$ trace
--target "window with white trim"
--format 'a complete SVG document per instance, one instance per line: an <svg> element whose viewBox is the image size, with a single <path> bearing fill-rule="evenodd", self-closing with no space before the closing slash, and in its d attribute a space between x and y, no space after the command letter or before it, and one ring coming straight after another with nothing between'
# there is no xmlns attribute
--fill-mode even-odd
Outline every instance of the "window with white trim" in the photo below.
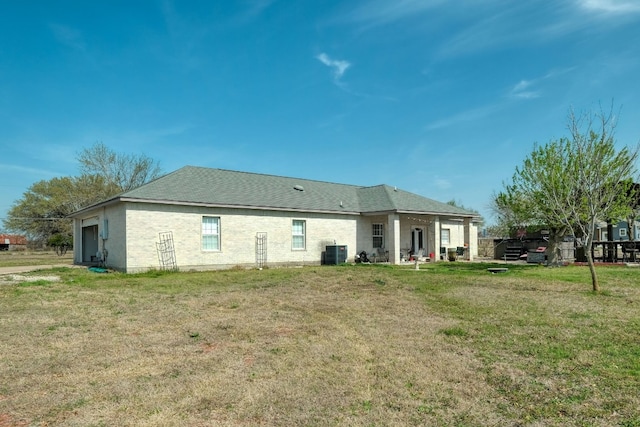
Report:
<svg viewBox="0 0 640 427"><path fill-rule="evenodd" d="M374 249L377 248L383 248L384 246L384 224L378 223L380 224L372 224L373 247Z"/></svg>
<svg viewBox="0 0 640 427"><path fill-rule="evenodd" d="M627 229L625 228L620 228L619 231L619 236L622 237L627 237Z"/></svg>
<svg viewBox="0 0 640 427"><path fill-rule="evenodd" d="M442 246L449 245L450 243L450 229L441 229L441 244Z"/></svg>
<svg viewBox="0 0 640 427"><path fill-rule="evenodd" d="M220 218L216 217L202 216L202 250L209 251L220 251Z"/></svg>
<svg viewBox="0 0 640 427"><path fill-rule="evenodd" d="M304 250L305 248L306 221L302 220L292 220L292 249L297 250Z"/></svg>

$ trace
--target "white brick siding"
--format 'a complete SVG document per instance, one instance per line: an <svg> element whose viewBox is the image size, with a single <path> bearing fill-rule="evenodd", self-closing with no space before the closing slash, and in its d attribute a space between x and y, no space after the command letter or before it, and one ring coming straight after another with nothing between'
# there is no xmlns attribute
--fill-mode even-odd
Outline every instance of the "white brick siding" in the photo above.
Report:
<svg viewBox="0 0 640 427"><path fill-rule="evenodd" d="M127 235L127 254L125 271L130 272L141 271L159 267L156 245L160 232L172 232L174 241L176 261L181 270L195 270L233 267L238 266L250 267L256 265L256 233L267 232L267 265L296 264L319 264L326 245L335 243L348 246L349 258L354 254L357 216L266 211L243 209L214 208L128 203L126 213ZM203 251L201 243L201 222L203 216L220 217L220 251ZM306 220L306 250L292 250L292 223L293 219ZM122 268L122 263L114 264L114 268Z"/></svg>

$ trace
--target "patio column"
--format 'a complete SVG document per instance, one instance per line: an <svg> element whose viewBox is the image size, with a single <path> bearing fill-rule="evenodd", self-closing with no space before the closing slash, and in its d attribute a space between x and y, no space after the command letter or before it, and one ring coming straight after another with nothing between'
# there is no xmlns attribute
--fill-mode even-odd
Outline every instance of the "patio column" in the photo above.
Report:
<svg viewBox="0 0 640 427"><path fill-rule="evenodd" d="M471 218L464 218L464 242L466 246L466 249L464 257L465 260L472 261L473 259L473 252L471 244L472 241L471 236Z"/></svg>
<svg viewBox="0 0 640 427"><path fill-rule="evenodd" d="M400 220L398 214L388 214L389 246L389 262L392 264L400 264Z"/></svg>
<svg viewBox="0 0 640 427"><path fill-rule="evenodd" d="M73 260L74 264L82 263L83 259L82 255L83 251L82 244L82 220L78 218L74 218L73 221Z"/></svg>

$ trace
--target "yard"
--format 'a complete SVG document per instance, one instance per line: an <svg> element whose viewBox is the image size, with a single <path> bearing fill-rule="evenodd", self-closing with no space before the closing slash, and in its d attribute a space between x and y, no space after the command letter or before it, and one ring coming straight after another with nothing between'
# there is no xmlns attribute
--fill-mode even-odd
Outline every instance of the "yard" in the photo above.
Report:
<svg viewBox="0 0 640 427"><path fill-rule="evenodd" d="M60 268L0 278L0 426L60 425L67 426L309 426L640 426L640 269L613 267L599 269L603 293L590 293L589 271L584 267L547 268L535 266L509 266L508 273L488 274L490 264L442 262L416 269L378 265L366 265L194 273L100 274L77 268Z"/></svg>
<svg viewBox="0 0 640 427"><path fill-rule="evenodd" d="M0 267L27 266L51 266L65 264L71 265L73 261L73 255L72 251L68 251L65 255L59 256L53 251L2 251L0 254Z"/></svg>

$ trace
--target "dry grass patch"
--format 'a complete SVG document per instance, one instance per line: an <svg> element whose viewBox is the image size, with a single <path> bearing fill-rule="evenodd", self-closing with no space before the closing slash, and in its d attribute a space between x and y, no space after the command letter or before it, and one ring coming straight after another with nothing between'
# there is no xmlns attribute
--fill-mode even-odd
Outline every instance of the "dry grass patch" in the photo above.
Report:
<svg viewBox="0 0 640 427"><path fill-rule="evenodd" d="M390 270L371 268L313 268L298 270L174 274L141 276L113 275L100 276L80 271L62 271L63 282L36 286L4 286L0 291L2 347L0 412L18 423L60 425L198 425L202 426L273 425L506 425L499 407L507 402L486 380L482 362L463 340L440 332L456 326L459 321L426 305L423 297Z"/></svg>
<svg viewBox="0 0 640 427"><path fill-rule="evenodd" d="M71 265L73 261L73 255L71 251L62 256L58 256L54 251L0 251L0 267L27 266L40 266L67 265Z"/></svg>
<svg viewBox="0 0 640 427"><path fill-rule="evenodd" d="M591 293L587 268L510 267L508 274L489 275L484 264L438 263L417 270L376 266L336 267L200 273L97 274L70 268L27 274L60 277L60 281L17 281L0 287L0 425L248 426L258 425L449 426L640 426L640 338L640 285L640 269L609 268L601 270L602 294Z"/></svg>

